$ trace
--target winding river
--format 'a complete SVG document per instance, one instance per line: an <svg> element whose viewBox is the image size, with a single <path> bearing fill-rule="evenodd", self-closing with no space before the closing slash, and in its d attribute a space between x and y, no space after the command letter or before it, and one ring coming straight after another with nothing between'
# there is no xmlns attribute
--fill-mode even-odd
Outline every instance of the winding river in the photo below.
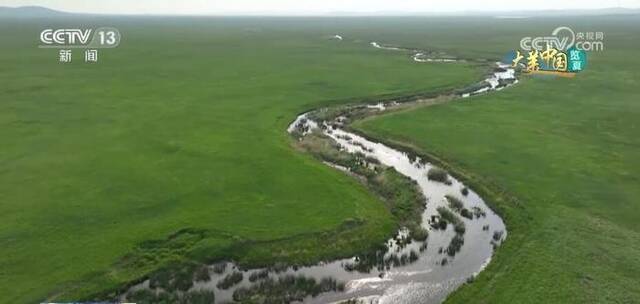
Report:
<svg viewBox="0 0 640 304"><path fill-rule="evenodd" d="M358 262L356 258L343 259L307 267L287 268L268 272L264 269L239 269L234 263L230 262L210 266L210 280L195 283L191 290L213 290L217 302L233 301L233 292L240 288L250 288L257 280L250 280L251 275L274 278L290 275L302 275L319 281L328 276L344 284L344 290L321 293L314 297L306 297L304 303L334 303L356 299L361 303L440 303L454 290L481 272L491 260L494 249L504 241L507 235L504 222L485 203L481 197L452 176L445 182L430 180L427 175L433 167L430 163L348 131L342 127L344 117L340 116L328 121L313 121L313 111L298 116L290 125L287 131L291 133L296 132L304 137L314 131L319 132L335 141L343 152L363 154L415 181L426 199L421 226L430 232L426 242L416 241L401 245L396 242L408 233L406 229L401 229L396 236L387 242L388 251L379 258L400 257L410 262L391 263L385 267L375 267L364 272L355 271L351 266ZM448 254L446 248L457 234L452 224L443 229L436 227L434 221L439 214L438 207L450 208L451 197L460 201L467 210L474 210L470 217L460 217L466 227L462 246L455 255ZM515 71L507 65L496 63L495 69L479 84L464 93L457 93L451 98L462 98L503 89L517 82ZM457 62L456 58L437 58L425 56L426 52L386 46L372 41L373 47L391 51L411 51L413 60L418 63L429 62ZM365 105L354 105L352 109L365 110L377 114L422 101L390 102ZM230 274L240 270L244 275L240 282L227 289L218 288L218 283ZM148 288L150 282L146 281L130 289ZM348 171L348 169L328 163L338 170Z"/></svg>

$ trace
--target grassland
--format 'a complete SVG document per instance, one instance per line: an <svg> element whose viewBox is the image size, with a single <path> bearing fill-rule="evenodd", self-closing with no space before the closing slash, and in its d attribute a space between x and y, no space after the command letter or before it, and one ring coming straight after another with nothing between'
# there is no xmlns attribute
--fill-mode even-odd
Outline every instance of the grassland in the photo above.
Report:
<svg viewBox="0 0 640 304"><path fill-rule="evenodd" d="M379 96L443 90L476 80L482 71L464 65L414 64L404 55L370 48L366 43L375 40L411 47L435 48L466 57L496 58L516 47L521 36L546 35L559 24L606 33L606 52L590 56L588 70L574 79L526 79L516 87L488 96L396 114L362 122L357 128L385 140L393 140L437 157L484 192L507 221L510 236L485 273L450 297L450 302L519 303L636 303L640 297L640 248L638 158L638 83L638 17L616 17L507 19L479 18L340 18L336 19L218 18L92 18L23 20L6 18L0 20L0 140L0 303L33 303L53 294L64 300L89 295L141 277L170 261L182 259L212 260L229 257L252 264L279 260L302 263L330 256L349 254L379 241L394 229L394 218L380 201L353 179L294 149L284 129L297 113L316 107ZM71 65L58 64L56 51L37 49L37 36L44 27L117 26L124 36L121 47L100 53L100 64L84 64L79 52ZM345 231L341 228L350 219L364 220L364 225ZM346 37L344 42L328 41L327 37L338 32Z"/></svg>
<svg viewBox="0 0 640 304"><path fill-rule="evenodd" d="M396 95L443 90L476 80L482 71L465 65L416 65L402 54L375 50L368 45L369 39L389 40L404 29L417 30L400 19L341 19L72 17L63 19L1 19L0 27L0 165L0 303L35 303L47 298L73 300L116 287L142 277L171 261L189 259L207 261L229 257L245 263L290 262L303 263L333 256L348 255L383 240L395 228L395 220L382 203L355 180L294 149L285 128L297 113L316 107L380 95ZM116 26L124 36L120 48L100 51L98 64L84 64L81 52L75 52L72 64L59 64L57 51L37 48L39 33L43 28L91 27ZM344 232L339 228L349 219L362 220L363 224ZM347 40L339 42L326 39L333 34L342 33Z"/></svg>
<svg viewBox="0 0 640 304"><path fill-rule="evenodd" d="M539 78L526 77L515 87L493 94L401 113L396 113L360 122L355 127L371 136L403 145L440 160L483 192L507 221L510 236L489 267L471 284L454 293L448 303L640 303L640 184L640 144L638 119L640 115L638 96L640 61L636 55L639 47L640 23L638 16L621 17L607 16L583 18L549 18L513 20L468 20L451 27L447 34L433 34L430 43L465 53L473 52L498 59L505 50L516 48L520 37L548 33L556 26L569 25L578 31L605 31L606 50L600 53L589 53L589 69L573 79ZM462 29L475 26L484 31L472 31L473 37Z"/></svg>

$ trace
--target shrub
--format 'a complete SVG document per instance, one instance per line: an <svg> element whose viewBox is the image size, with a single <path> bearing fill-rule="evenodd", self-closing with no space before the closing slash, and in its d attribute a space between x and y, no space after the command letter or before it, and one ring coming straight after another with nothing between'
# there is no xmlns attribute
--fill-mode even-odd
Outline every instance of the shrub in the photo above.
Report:
<svg viewBox="0 0 640 304"><path fill-rule="evenodd" d="M463 187L461 190L461 194L465 196L467 196L469 192L469 189L467 187Z"/></svg>
<svg viewBox="0 0 640 304"><path fill-rule="evenodd" d="M434 167L427 172L427 176L429 180L431 180L447 184L448 183L450 183L447 172L442 169Z"/></svg>
<svg viewBox="0 0 640 304"><path fill-rule="evenodd" d="M243 279L243 273L239 272L236 271L230 274L229 274L219 281L216 286L221 289L225 289L225 290L242 281Z"/></svg>
<svg viewBox="0 0 640 304"><path fill-rule="evenodd" d="M503 235L503 231L494 231L493 238L493 240L497 242L501 240Z"/></svg>
<svg viewBox="0 0 640 304"><path fill-rule="evenodd" d="M448 223L446 220L439 216L438 216L434 218L434 219L431 223L431 227L435 228L433 229L446 230Z"/></svg>
<svg viewBox="0 0 640 304"><path fill-rule="evenodd" d="M302 276L286 275L276 279L268 278L247 288L239 288L233 292L233 300L238 302L261 303L288 303L296 301L301 302L308 296L314 297L323 292L340 291L344 291L344 284L332 278L324 278L317 283L315 279Z"/></svg>
<svg viewBox="0 0 640 304"><path fill-rule="evenodd" d="M439 213L440 218L453 223L454 222L458 220L456 215L453 213L448 209L444 207L441 206L437 208L437 212Z"/></svg>
<svg viewBox="0 0 640 304"><path fill-rule="evenodd" d="M449 195L445 195L445 197L447 200L451 209L457 212L460 212L464 207L464 203L460 200L455 197Z"/></svg>
<svg viewBox="0 0 640 304"><path fill-rule="evenodd" d="M409 263L412 263L418 260L419 259L419 255L413 250L412 249L409 255Z"/></svg>
<svg viewBox="0 0 640 304"><path fill-rule="evenodd" d="M368 179L371 189L384 198L385 205L398 220L402 224L406 225L412 222L416 223L420 221L420 216L424 208L426 199L420 191L416 182L407 177L402 175L390 167L386 167L373 177Z"/></svg>
<svg viewBox="0 0 640 304"><path fill-rule="evenodd" d="M464 203L462 201L455 197L448 195L445 196L445 197L449 203L450 208L455 211L459 213L462 216L468 219L473 219L473 215L469 210L464 207Z"/></svg>
<svg viewBox="0 0 640 304"><path fill-rule="evenodd" d="M423 242L428 238L428 231L423 227L419 225L414 225L411 230L410 235L411 238L416 241Z"/></svg>
<svg viewBox="0 0 640 304"><path fill-rule="evenodd" d="M213 272L217 274L223 274L226 269L227 263L225 262L220 262L213 265Z"/></svg>
<svg viewBox="0 0 640 304"><path fill-rule="evenodd" d="M475 206L472 209L474 214L476 218L485 217L486 217L486 212L479 207Z"/></svg>
<svg viewBox="0 0 640 304"><path fill-rule="evenodd" d="M169 292L177 290L186 291L193 286L193 275L197 264L189 263L176 263L168 266L167 267L156 272L150 276L149 283L150 288L161 288Z"/></svg>
<svg viewBox="0 0 640 304"><path fill-rule="evenodd" d="M400 235L397 235L394 239L396 243L396 244L399 248L403 248L405 247L412 242L412 240L411 235L404 236Z"/></svg>
<svg viewBox="0 0 640 304"><path fill-rule="evenodd" d="M206 281L210 280L210 276L208 267L204 266L202 266L197 268L194 274L194 279L196 282L201 281Z"/></svg>
<svg viewBox="0 0 640 304"><path fill-rule="evenodd" d="M191 291L187 293L184 295L182 303L195 304L210 304L215 303L215 296L213 291L204 290L200 290L198 291Z"/></svg>
<svg viewBox="0 0 640 304"><path fill-rule="evenodd" d="M250 282L254 282L261 279L267 278L269 274L268 270L264 269L264 270L255 271L250 274L249 279Z"/></svg>
<svg viewBox="0 0 640 304"><path fill-rule="evenodd" d="M166 269L162 269L150 275L149 282L149 287L153 289L158 288L165 288L165 286L168 286L171 279L171 273Z"/></svg>
<svg viewBox="0 0 640 304"><path fill-rule="evenodd" d="M448 209L444 207L441 206L437 208L438 213L439 213L441 218L446 220L450 222L454 225L454 229L457 234L464 234L466 231L465 225L463 221L461 219Z"/></svg>
<svg viewBox="0 0 640 304"><path fill-rule="evenodd" d="M276 262L275 264L270 267L270 271L271 270L277 273L283 272L288 270L289 266L285 263L280 262Z"/></svg>
<svg viewBox="0 0 640 304"><path fill-rule="evenodd" d="M449 256L454 256L459 252L461 248L464 243L464 239L460 234L456 234L451 240L449 245L446 251Z"/></svg>
<svg viewBox="0 0 640 304"><path fill-rule="evenodd" d="M468 219L473 219L473 215L468 209L464 208L460 211L460 215Z"/></svg>

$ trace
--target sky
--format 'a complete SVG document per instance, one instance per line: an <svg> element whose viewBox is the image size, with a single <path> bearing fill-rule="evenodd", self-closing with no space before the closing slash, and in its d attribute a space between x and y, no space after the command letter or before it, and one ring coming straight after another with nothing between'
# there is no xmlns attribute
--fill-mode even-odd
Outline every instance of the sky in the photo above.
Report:
<svg viewBox="0 0 640 304"><path fill-rule="evenodd" d="M613 7L640 8L640 0L560 0L502 1L491 0L485 1L471 0L321 0L167 0L0 0L0 6L42 6L63 11L114 14L175 14L198 15L241 15L262 14L285 15L320 15L345 12L365 14L370 13L435 13L477 11L499 11L585 9L609 8Z"/></svg>

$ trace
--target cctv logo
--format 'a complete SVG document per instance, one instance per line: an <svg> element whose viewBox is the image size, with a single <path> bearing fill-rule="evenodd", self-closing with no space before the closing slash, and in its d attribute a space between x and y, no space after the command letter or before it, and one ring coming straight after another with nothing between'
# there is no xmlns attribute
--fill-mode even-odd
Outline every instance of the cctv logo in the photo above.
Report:
<svg viewBox="0 0 640 304"><path fill-rule="evenodd" d="M575 34L572 29L568 27L563 26L557 28L552 32L552 36L538 37L533 38L531 37L525 37L520 41L520 45L521 49L528 51L533 49L542 50L547 46L561 50L566 50L570 48L574 44L575 40ZM562 32L566 33L563 38Z"/></svg>
<svg viewBox="0 0 640 304"><path fill-rule="evenodd" d="M57 44L60 45L75 45L79 44L84 45L88 43L92 30L90 29L83 30L77 29L60 29L56 30L50 29L46 29L41 32L40 37L41 42L47 45Z"/></svg>
<svg viewBox="0 0 640 304"><path fill-rule="evenodd" d="M574 32L571 28L564 26L556 28L551 34L551 36L537 37L525 37L520 40L520 48L525 51L538 50L543 50L547 47L554 48L562 51L566 51L573 47L578 50L589 51L600 51L604 50L604 32Z"/></svg>
<svg viewBox="0 0 640 304"><path fill-rule="evenodd" d="M102 27L95 30L91 29L46 29L41 32L40 35L41 48L67 48L71 47L82 48L113 48L118 46L121 37L119 32L116 28Z"/></svg>

